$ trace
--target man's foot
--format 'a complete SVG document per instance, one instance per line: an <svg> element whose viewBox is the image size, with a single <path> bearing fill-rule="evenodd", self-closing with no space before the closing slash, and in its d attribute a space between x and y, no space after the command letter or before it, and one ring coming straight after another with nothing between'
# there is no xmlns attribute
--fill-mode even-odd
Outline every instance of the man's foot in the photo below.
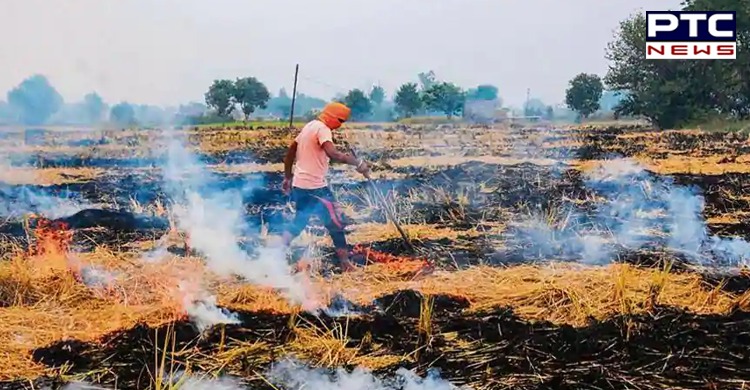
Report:
<svg viewBox="0 0 750 390"><path fill-rule="evenodd" d="M342 272L351 272L356 271L358 267L348 260L344 261L340 261L340 267Z"/></svg>
<svg viewBox="0 0 750 390"><path fill-rule="evenodd" d="M350 261L349 254L349 249L337 249L336 252L339 262L339 266L342 272L350 272L355 270L358 268Z"/></svg>
<svg viewBox="0 0 750 390"><path fill-rule="evenodd" d="M297 272L308 272L311 270L312 266L311 262L307 260L303 259L300 259L294 266L294 271Z"/></svg>
<svg viewBox="0 0 750 390"><path fill-rule="evenodd" d="M284 231L282 234L280 242L285 247L289 247L291 243L291 242L294 238L294 236L290 233L288 231Z"/></svg>

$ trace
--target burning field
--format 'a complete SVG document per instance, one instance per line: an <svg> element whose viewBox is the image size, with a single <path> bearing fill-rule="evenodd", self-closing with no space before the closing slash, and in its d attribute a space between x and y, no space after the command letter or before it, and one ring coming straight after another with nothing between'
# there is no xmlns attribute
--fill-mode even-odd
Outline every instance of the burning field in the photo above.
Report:
<svg viewBox="0 0 750 390"><path fill-rule="evenodd" d="M591 126L579 128L373 125L350 128L336 137L373 163L374 188L348 167L335 166L331 184L344 210L349 242L360 269L343 274L334 271L331 243L319 221L295 241L291 254L279 248L276 240L292 208L281 190L284 150L296 133L285 129L212 128L102 132L68 130L48 131L29 146L23 132L8 132L0 142L0 364L2 388L210 389L697 389L742 389L750 379L750 223L750 139L738 133L658 132L636 126ZM395 214L413 246L406 245L387 215Z"/></svg>

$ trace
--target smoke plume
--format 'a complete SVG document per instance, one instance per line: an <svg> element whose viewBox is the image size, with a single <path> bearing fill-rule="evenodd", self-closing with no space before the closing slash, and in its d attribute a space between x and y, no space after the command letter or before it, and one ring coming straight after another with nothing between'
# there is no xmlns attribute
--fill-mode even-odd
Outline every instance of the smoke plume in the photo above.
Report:
<svg viewBox="0 0 750 390"><path fill-rule="evenodd" d="M370 372L360 367L355 368L351 373L341 368L334 371L332 375L323 369L313 369L294 361L284 360L272 367L267 374L267 378L275 384L290 390L312 389L327 390L472 390L468 387L458 387L442 379L432 371L426 378L421 378L412 372L403 368L397 369L395 378L381 379L375 376Z"/></svg>
<svg viewBox="0 0 750 390"><path fill-rule="evenodd" d="M251 233L246 221L241 190L220 188L219 182L198 158L190 152L180 140L168 134L166 140L167 162L163 172L165 188L174 204L173 210L178 228L187 233L190 246L199 252L205 257L207 265L212 271L223 277L234 275L242 277L251 283L280 290L286 297L296 304L301 304L306 307L312 307L315 303L310 300L311 293L301 276L293 275L283 247L279 246L261 246L251 254L239 245Z"/></svg>
<svg viewBox="0 0 750 390"><path fill-rule="evenodd" d="M32 183L37 180L38 175L30 161L21 161L21 165L12 163L11 159L5 151L0 150L0 216L12 219L19 218L25 214L32 213L42 215L48 218L54 219L72 215L81 210L92 207L87 201L75 198L66 191L53 194L25 183ZM24 183L19 185L18 181Z"/></svg>
<svg viewBox="0 0 750 390"><path fill-rule="evenodd" d="M539 216L532 217L522 230L534 245L527 249L527 254L550 256L555 255L578 256L586 263L600 264L610 261L618 248L636 250L651 245L660 237L665 237L662 244L668 249L682 254L701 265L730 266L742 266L750 257L750 243L740 238L726 238L710 235L703 215L704 199L694 188L676 185L669 178L653 176L631 159L608 160L598 168L588 173L585 182L587 187L604 200L591 212L577 210L571 207L564 213L565 217L553 223Z"/></svg>

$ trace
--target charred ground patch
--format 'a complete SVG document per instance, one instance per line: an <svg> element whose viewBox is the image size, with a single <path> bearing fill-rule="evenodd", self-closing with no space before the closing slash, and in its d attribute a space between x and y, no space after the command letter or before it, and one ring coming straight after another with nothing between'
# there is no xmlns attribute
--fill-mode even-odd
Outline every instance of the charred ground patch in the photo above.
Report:
<svg viewBox="0 0 750 390"><path fill-rule="evenodd" d="M705 212L707 216L713 216L736 212L750 209L750 174L738 173L727 173L718 175L677 174L669 175L674 179L676 184L695 187L705 200L706 206Z"/></svg>
<svg viewBox="0 0 750 390"><path fill-rule="evenodd" d="M646 315L623 315L603 321L592 321L585 327L563 326L541 322L532 323L522 320L509 309L501 308L480 313L460 313L465 304L447 297L434 297L435 315L426 320L422 308L423 297L407 290L382 298L383 303L390 303L390 310L347 319L324 317L308 319L304 326L314 326L323 331L347 324L348 334L342 343L350 348L358 348L361 354L377 353L408 357L398 364L384 366L375 371L382 375L392 374L397 367L406 367L422 373L429 369L439 369L443 377L457 384L468 384L485 389L596 388L616 389L636 386L643 389L708 387L714 386L734 388L737 383L750 380L748 347L750 343L750 315L739 311L727 316L697 315L666 307L656 307ZM167 353L167 365L173 359L178 368L184 364L184 357L205 358L198 366L209 371L219 365L205 357L245 347L244 358L224 368L223 373L243 377L254 389L271 389L254 374L263 371L272 361L284 358L284 354L276 347L295 339L294 319L288 316L258 313L242 313L243 325L229 325L200 336L189 324L179 323L158 329L141 326L105 337L100 343L63 342L34 351L34 359L50 366L72 364L72 372L85 373L104 366L110 373L99 377L101 382L110 384L116 381L131 388L148 386L146 367L153 367L162 349L166 334L173 333L176 354ZM419 325L427 320L433 325L428 333ZM262 341L266 347L254 350L246 347Z"/></svg>
<svg viewBox="0 0 750 390"><path fill-rule="evenodd" d="M466 310L468 298L445 295L427 296L408 289L378 297L376 304L356 308L364 314L350 318L298 316L265 312L238 311L242 324L219 326L202 335L186 320L156 329L143 325L115 332L94 343L67 339L33 350L34 360L51 368L70 363L72 372L111 386L117 377L118 387L145 387L170 331L175 342L174 355L167 342L168 361L174 361L177 369L188 364L195 369L241 376L254 388L268 388L257 374L292 351L319 365L329 344L357 357L396 359L372 365L379 374L388 375L401 366L415 369L422 375L428 368L440 368L444 378L482 388L546 389L551 388L740 388L748 378L748 315L735 307L725 315L703 315L639 301L632 306L644 315L627 314L595 320L576 327L544 322L530 322L508 308L492 305L479 312ZM471 162L437 170L417 167L383 168L407 177L400 180L377 180L376 184L400 213L415 222L451 228L451 238L427 237L413 241L418 253L410 255L396 238L366 240L370 248L389 254L429 259L440 266L462 268L474 264L515 265L528 289L551 288L530 306L544 320L551 307L575 307L576 296L566 291L569 281L549 287L544 277L529 281L523 263L558 261L582 262L581 247L561 247L544 252L528 246L547 237L532 234L524 223L528 216L539 217L557 234L556 241L568 242L584 229L606 232L607 224L593 225L598 207L610 201L603 190L590 188L582 172L562 165L520 164L508 165ZM459 152L464 156L487 154L517 156L518 149L508 154L509 145L532 155L590 159L643 153L660 158L676 151L686 154L717 153L735 147L744 152L739 139L719 137L663 138L635 129L584 130L571 135L555 130L542 135L537 128L514 132L509 141L466 132L428 149L412 139L392 139L394 147L369 147L371 160ZM86 183L32 189L54 197L68 192L88 201L123 205L133 200L143 206L167 198L154 172L161 161L137 159ZM636 251L612 242L610 262L637 264L632 273L654 266L675 277L690 274L714 292L706 302L728 291L739 301L750 285L746 274L696 276L695 259L665 249L665 232L659 231ZM164 218L146 223L132 210L86 210L65 220L75 227L74 242L112 245L156 238L164 232ZM220 173L215 189L237 191L244 200L248 220L254 228L264 224L275 233L285 217L286 198L280 191L281 173L241 174ZM290 135L280 141L243 131L227 135L217 131L202 158L207 163L279 162ZM695 186L705 196L707 217L750 208L744 198L746 177L742 175L702 176L675 175L675 184ZM368 201L365 182L336 185L341 200L360 210L370 209L353 223L386 221L380 205L371 197ZM747 235L746 223L715 223L708 226L712 233ZM326 365L350 368L364 363L352 357ZM91 159L73 164L117 164L111 161ZM33 382L60 384L60 377ZM372 283L394 283L411 278L396 278ZM345 338L335 334L331 329L347 329ZM472 283L471 276L465 279L449 288ZM2 384L11 388L25 388L19 382ZM26 234L22 225L16 224L17 236ZM658 215L652 222L663 225L666 219ZM532 145L523 138L532 136L540 141ZM501 267L488 267L478 272L488 273ZM486 224L488 233L475 233ZM324 236L320 225L312 230ZM414 138L419 132L404 131Z"/></svg>

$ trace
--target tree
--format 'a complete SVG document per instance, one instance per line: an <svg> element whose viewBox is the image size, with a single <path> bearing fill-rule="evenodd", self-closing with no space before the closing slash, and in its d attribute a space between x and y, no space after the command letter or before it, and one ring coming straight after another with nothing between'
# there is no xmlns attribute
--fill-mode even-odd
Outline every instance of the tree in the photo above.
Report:
<svg viewBox="0 0 750 390"><path fill-rule="evenodd" d="M163 124L168 120L168 116L162 107L147 105L131 105L134 112L133 123L137 123L140 125L159 125Z"/></svg>
<svg viewBox="0 0 750 390"><path fill-rule="evenodd" d="M430 88L437 83L437 81L436 76L434 71L430 70L429 72L425 73L420 73L419 72L418 77L420 81L422 91L425 91Z"/></svg>
<svg viewBox="0 0 750 390"><path fill-rule="evenodd" d="M20 85L8 92L7 97L11 108L18 112L21 123L28 125L40 125L45 123L53 114L59 110L63 103L62 96L50 84L45 76L41 75L34 75L24 80Z"/></svg>
<svg viewBox="0 0 750 390"><path fill-rule="evenodd" d="M380 86L374 86L370 92L369 97L369 98L376 106L380 106L383 102L385 98L385 90Z"/></svg>
<svg viewBox="0 0 750 390"><path fill-rule="evenodd" d="M292 100L284 88L281 88L277 96L270 99L267 105L272 113L277 114L285 118L289 117L291 113Z"/></svg>
<svg viewBox="0 0 750 390"><path fill-rule="evenodd" d="M110 120L114 123L125 126L130 126L136 124L135 115L135 111L134 107L130 104L126 102L121 102L112 107L110 114Z"/></svg>
<svg viewBox="0 0 750 390"><path fill-rule="evenodd" d="M598 110L600 106L599 102L602 96L603 86L601 79L598 75L581 73L574 77L569 83L569 87L566 91L566 102L567 106L580 114L584 118L586 118Z"/></svg>
<svg viewBox="0 0 750 390"><path fill-rule="evenodd" d="M283 88L281 88L277 96L271 98L267 103L268 109L267 107L268 112L285 118L289 117L291 113L292 99L287 91ZM322 109L326 105L327 101L316 97L308 96L301 92L297 91L294 110L296 117L304 117L304 113L314 110ZM343 100L344 96L341 96L340 100Z"/></svg>
<svg viewBox="0 0 750 390"><path fill-rule="evenodd" d="M257 108L265 109L270 98L270 94L265 85L254 77L238 78L234 84L233 97L235 102L239 104L247 119Z"/></svg>
<svg viewBox="0 0 750 390"><path fill-rule="evenodd" d="M544 117L545 120L550 120L554 119L555 114L554 113L554 108L551 106L547 106Z"/></svg>
<svg viewBox="0 0 750 390"><path fill-rule="evenodd" d="M206 116L208 107L204 104L199 102L191 102L187 104L181 104L178 108L175 114L173 119L174 123L183 125L186 124L197 124Z"/></svg>
<svg viewBox="0 0 750 390"><path fill-rule="evenodd" d="M683 0L684 10L691 11L732 10L736 12L737 56L735 60L729 61L692 61L711 68L712 72L721 74L721 86L715 89L713 98L722 100L721 111L726 114L730 114L742 119L750 118L750 1L746 0Z"/></svg>
<svg viewBox="0 0 750 390"><path fill-rule="evenodd" d="M524 116L536 116L543 117L546 110L547 105L538 98L531 98L525 103L523 108Z"/></svg>
<svg viewBox="0 0 750 390"><path fill-rule="evenodd" d="M215 80L205 95L205 100L207 105L215 110L220 117L228 117L233 111L235 103L234 96L235 88L234 83L230 80Z"/></svg>
<svg viewBox="0 0 750 390"><path fill-rule="evenodd" d="M600 110L606 112L614 112L624 98L626 94L620 91L604 90L600 99Z"/></svg>
<svg viewBox="0 0 750 390"><path fill-rule="evenodd" d="M489 101L498 100L498 88L492 85L485 84L487 85L479 85L477 88L469 90L467 94L467 100L485 100Z"/></svg>
<svg viewBox="0 0 750 390"><path fill-rule="evenodd" d="M6 102L0 100L0 124L7 124L11 123L15 120L13 110L10 105Z"/></svg>
<svg viewBox="0 0 750 390"><path fill-rule="evenodd" d="M84 96L83 103L89 124L90 123L97 123L101 121L106 111L106 105L103 100L95 91Z"/></svg>
<svg viewBox="0 0 750 390"><path fill-rule="evenodd" d="M746 116L748 112L746 104L741 96L742 86L737 77L741 71L730 67L733 61L691 61L669 60L647 60L644 55L646 28L646 22L644 14L635 14L620 23L613 40L607 46L606 57L610 62L609 69L604 79L608 89L624 92L625 96L615 109L615 116L628 115L644 117L659 128L675 128L694 121L701 121L717 116L734 115L740 117Z"/></svg>
<svg viewBox="0 0 750 390"><path fill-rule="evenodd" d="M351 110L351 119L357 121L366 119L372 112L372 103L362 90L358 89L353 89L344 97L342 102L348 106Z"/></svg>
<svg viewBox="0 0 750 390"><path fill-rule="evenodd" d="M443 82L433 85L425 91L422 97L426 108L444 113L449 119L455 115L460 115L463 109L466 98L466 94L457 85L446 82Z"/></svg>
<svg viewBox="0 0 750 390"><path fill-rule="evenodd" d="M406 83L400 87L394 97L395 109L400 116L407 118L414 116L422 109L423 103L416 83Z"/></svg>

